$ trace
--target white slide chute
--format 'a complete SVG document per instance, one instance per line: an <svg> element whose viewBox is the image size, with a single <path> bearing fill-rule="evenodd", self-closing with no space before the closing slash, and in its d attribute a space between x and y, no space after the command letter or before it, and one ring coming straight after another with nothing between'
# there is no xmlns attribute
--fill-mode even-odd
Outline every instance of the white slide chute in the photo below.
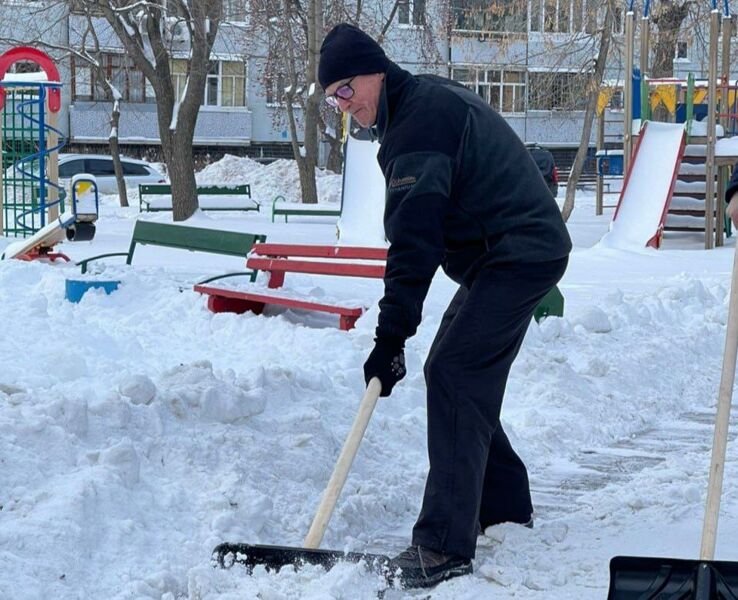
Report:
<svg viewBox="0 0 738 600"><path fill-rule="evenodd" d="M369 247L387 247L383 223L385 200L385 179L377 161L377 154L379 150L379 142L372 139L368 131L359 129L357 133L349 133L345 148L345 157L343 179L341 216L338 225L338 245L345 245Z"/></svg>
<svg viewBox="0 0 738 600"><path fill-rule="evenodd" d="M639 140L627 173L616 210L608 232L600 242L601 246L624 249L640 249L648 246L659 248L663 229L685 147L685 135L684 124L646 122L641 130Z"/></svg>

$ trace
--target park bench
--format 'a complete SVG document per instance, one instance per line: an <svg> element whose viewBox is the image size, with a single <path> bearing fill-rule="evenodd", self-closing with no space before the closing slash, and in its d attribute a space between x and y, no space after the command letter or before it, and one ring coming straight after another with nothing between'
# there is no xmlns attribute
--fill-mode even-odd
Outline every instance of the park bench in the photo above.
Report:
<svg viewBox="0 0 738 600"><path fill-rule="evenodd" d="M222 288L200 284L195 286L194 290L208 296L208 308L213 312L229 312L242 313L248 311L260 314L267 304L339 315L340 330L351 330L358 319L369 306L346 305L313 301L285 293L276 293L272 291L283 287L286 272L306 274L342 276L381 279L384 275L387 250L383 248L375 248L340 246L323 246L257 243L247 261L247 268L256 271L266 271L269 275L267 286L247 290Z"/></svg>
<svg viewBox="0 0 738 600"><path fill-rule="evenodd" d="M136 246L140 244L211 253L215 254L240 257L246 258L255 242L264 242L267 237L263 235L195 227L183 225L145 221L140 220L135 223L133 234L128 251L102 254L87 258L77 263L81 268L81 273L87 273L88 264L99 259L117 256L126 256L126 264L131 264ZM253 282L256 277L256 271L241 271L209 278L203 281L204 283L227 277L242 275L250 275Z"/></svg>
<svg viewBox="0 0 738 600"><path fill-rule="evenodd" d="M283 196L277 196L272 203L272 223L277 216L284 216L286 223L289 216L320 216L341 217L341 209L337 208L333 205L319 204L287 203Z"/></svg>
<svg viewBox="0 0 738 600"><path fill-rule="evenodd" d="M201 210L220 211L238 210L243 211L260 211L260 204L251 199L250 184L240 184L238 185L197 185L198 206ZM139 212L172 211L171 184L139 184Z"/></svg>
<svg viewBox="0 0 738 600"><path fill-rule="evenodd" d="M368 307L333 303L320 302L286 293L273 292L283 287L287 272L317 275L343 276L380 279L384 277L387 249L381 248L300 245L256 243L247 261L247 267L253 271L263 271L269 274L267 286L248 289L232 289L207 285L203 282L195 286L194 290L208 296L208 309L214 313L231 312L240 314L249 311L260 315L266 305L271 305L322 312L339 315L340 330L350 330ZM559 290L555 286L539 304L534 315L537 321L544 317L553 315L562 316L564 300Z"/></svg>

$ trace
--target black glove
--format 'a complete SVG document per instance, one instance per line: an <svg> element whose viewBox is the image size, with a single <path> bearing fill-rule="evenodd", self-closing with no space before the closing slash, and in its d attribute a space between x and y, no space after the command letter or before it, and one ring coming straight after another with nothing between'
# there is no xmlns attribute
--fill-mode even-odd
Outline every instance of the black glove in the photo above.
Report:
<svg viewBox="0 0 738 600"><path fill-rule="evenodd" d="M395 384L405 376L406 372L404 350L404 338L386 335L375 338L375 346L364 365L365 381L367 385L373 377L379 377L382 387L380 396L385 397L389 396Z"/></svg>

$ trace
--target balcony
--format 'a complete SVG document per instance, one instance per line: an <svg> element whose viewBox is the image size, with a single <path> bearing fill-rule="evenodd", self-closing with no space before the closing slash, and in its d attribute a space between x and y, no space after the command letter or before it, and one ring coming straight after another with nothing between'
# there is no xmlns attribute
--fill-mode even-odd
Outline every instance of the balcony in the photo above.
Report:
<svg viewBox="0 0 738 600"><path fill-rule="evenodd" d="M203 106L200 110L195 130L194 145L249 145L251 141L251 111L245 108L215 109ZM72 141L81 142L105 142L109 139L111 102L83 102L77 101L70 108L70 136ZM153 144L160 144L160 138L155 104L122 103L119 132L120 143Z"/></svg>

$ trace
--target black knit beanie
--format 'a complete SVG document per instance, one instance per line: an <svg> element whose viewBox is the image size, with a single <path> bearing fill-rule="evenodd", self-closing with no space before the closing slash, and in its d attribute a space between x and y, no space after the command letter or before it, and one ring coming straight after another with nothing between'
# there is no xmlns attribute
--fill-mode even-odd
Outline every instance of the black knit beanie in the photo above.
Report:
<svg viewBox="0 0 738 600"><path fill-rule="evenodd" d="M381 47L368 35L353 25L342 23L334 27L326 36L321 46L318 73L319 82L324 89L339 80L359 75L378 73L384 73L389 65L389 61Z"/></svg>

